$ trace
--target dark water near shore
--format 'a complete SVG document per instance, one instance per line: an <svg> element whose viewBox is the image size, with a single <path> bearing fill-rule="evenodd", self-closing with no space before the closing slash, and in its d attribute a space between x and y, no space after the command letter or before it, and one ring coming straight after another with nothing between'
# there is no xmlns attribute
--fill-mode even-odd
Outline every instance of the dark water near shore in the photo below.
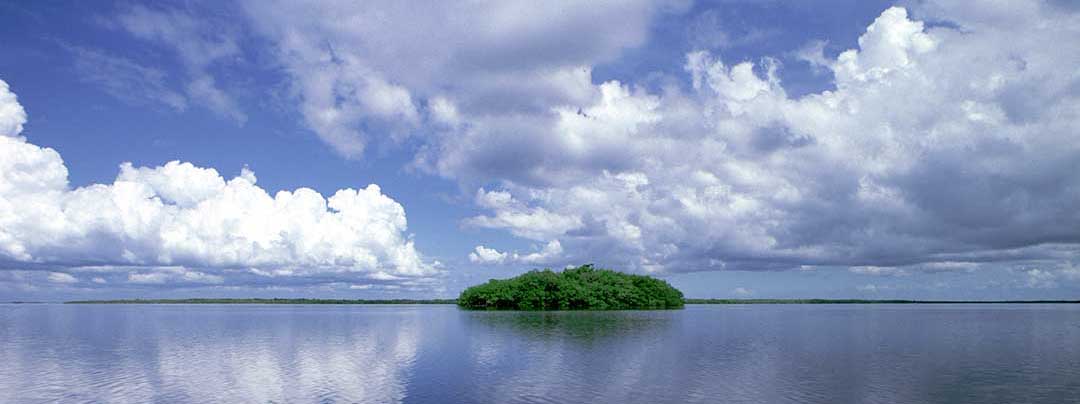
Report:
<svg viewBox="0 0 1080 404"><path fill-rule="evenodd" d="M0 305L0 403L72 402L223 402L504 403L508 402L605 403L1080 403L1080 305L692 305L681 311L548 313L466 312L449 305L337 306L213 305Z"/></svg>

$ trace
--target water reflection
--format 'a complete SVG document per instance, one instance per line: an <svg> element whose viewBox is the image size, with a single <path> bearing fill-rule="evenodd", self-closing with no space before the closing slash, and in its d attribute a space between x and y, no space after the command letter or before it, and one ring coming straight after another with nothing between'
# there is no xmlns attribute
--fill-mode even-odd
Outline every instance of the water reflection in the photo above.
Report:
<svg viewBox="0 0 1080 404"><path fill-rule="evenodd" d="M470 313L467 317L470 332L472 374L477 378L465 394L482 402L676 402L772 403L1019 402L1080 402L1080 329L1067 324L1080 324L1080 307L894 306L710 306L697 306L674 312L557 313Z"/></svg>
<svg viewBox="0 0 1080 404"><path fill-rule="evenodd" d="M669 332L678 328L679 311L631 311L624 312L465 312L466 321L473 332L471 342L475 372L483 377L470 394L479 395L489 402L522 401L584 402L602 399L613 402L630 400L636 389L648 377L647 364L665 352L656 348Z"/></svg>
<svg viewBox="0 0 1080 404"><path fill-rule="evenodd" d="M1080 402L1080 306L742 306L693 306L681 311L571 313L462 312L451 306L0 306L0 402L321 402L400 403L609 402L632 403L680 402L767 403L1020 402L1047 403Z"/></svg>
<svg viewBox="0 0 1080 404"><path fill-rule="evenodd" d="M0 343L0 359L6 364L0 372L0 402L51 402L59 400L77 402L339 402L384 403L401 402L405 396L406 371L417 355L419 322L415 312L394 309L359 312L320 307L297 306L225 308L169 306L79 307L72 313L64 313L71 305L43 314L60 324L37 324L35 319L24 318L19 324L30 326Z"/></svg>
<svg viewBox="0 0 1080 404"><path fill-rule="evenodd" d="M566 311L552 312L467 311L463 311L465 317L470 323L493 331L517 333L521 337L534 339L571 338L583 341L595 341L610 338L627 338L639 333L647 333L670 327L672 322L677 320L678 311L615 311L581 312Z"/></svg>

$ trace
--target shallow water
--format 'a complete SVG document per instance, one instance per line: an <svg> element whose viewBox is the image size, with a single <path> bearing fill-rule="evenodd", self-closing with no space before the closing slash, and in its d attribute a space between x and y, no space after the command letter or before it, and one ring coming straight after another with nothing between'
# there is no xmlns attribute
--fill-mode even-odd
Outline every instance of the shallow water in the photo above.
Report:
<svg viewBox="0 0 1080 404"><path fill-rule="evenodd" d="M692 305L677 311L523 313L461 311L449 305L326 306L252 305L0 305L0 402L241 402L486 403L529 402L664 403L673 402L750 403L1080 403L1080 305Z"/></svg>

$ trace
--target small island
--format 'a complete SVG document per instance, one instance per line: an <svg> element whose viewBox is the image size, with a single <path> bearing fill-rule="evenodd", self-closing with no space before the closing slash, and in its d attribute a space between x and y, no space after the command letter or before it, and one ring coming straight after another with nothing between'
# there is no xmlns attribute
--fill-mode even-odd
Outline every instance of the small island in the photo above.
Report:
<svg viewBox="0 0 1080 404"><path fill-rule="evenodd" d="M491 280L486 283L467 288L460 295L457 302L462 308L484 310L631 310L654 309L681 309L684 305L683 293L662 280L642 275L632 275L606 269L598 269L589 264L556 272L549 269L531 271L513 278L501 280Z"/></svg>

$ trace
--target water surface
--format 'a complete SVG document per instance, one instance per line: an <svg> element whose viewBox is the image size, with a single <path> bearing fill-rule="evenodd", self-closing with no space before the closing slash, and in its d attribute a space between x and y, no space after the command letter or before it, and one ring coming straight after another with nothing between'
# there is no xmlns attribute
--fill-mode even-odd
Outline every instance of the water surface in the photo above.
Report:
<svg viewBox="0 0 1080 404"><path fill-rule="evenodd" d="M1080 305L691 305L679 311L521 313L461 311L450 305L0 305L0 403L73 402L138 402L505 403L509 402L708 403L1080 403Z"/></svg>

